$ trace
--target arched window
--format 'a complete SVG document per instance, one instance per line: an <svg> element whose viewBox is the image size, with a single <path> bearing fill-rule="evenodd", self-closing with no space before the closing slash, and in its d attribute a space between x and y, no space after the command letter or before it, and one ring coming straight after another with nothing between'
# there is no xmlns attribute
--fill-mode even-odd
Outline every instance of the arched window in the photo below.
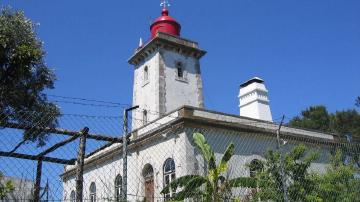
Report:
<svg viewBox="0 0 360 202"><path fill-rule="evenodd" d="M70 201L72 202L76 202L76 194L74 190L72 191L71 192L70 197Z"/></svg>
<svg viewBox="0 0 360 202"><path fill-rule="evenodd" d="M96 187L95 182L92 182L90 185L90 202L96 202Z"/></svg>
<svg viewBox="0 0 360 202"><path fill-rule="evenodd" d="M163 179L164 187L165 187L171 183L176 178L175 171L175 163L173 159L171 158L170 158L166 160L163 167ZM165 200L169 200L175 193L176 190L170 190L170 192L165 194L164 196Z"/></svg>
<svg viewBox="0 0 360 202"><path fill-rule="evenodd" d="M148 115L147 110L144 110L143 113L143 125L146 125L148 122Z"/></svg>
<svg viewBox="0 0 360 202"><path fill-rule="evenodd" d="M181 62L177 62L176 64L177 74L178 79L179 78L183 78L184 77L184 73L183 70L184 72L183 65Z"/></svg>
<svg viewBox="0 0 360 202"><path fill-rule="evenodd" d="M253 159L255 160L252 160L249 167L250 167L250 177L255 177L257 173L262 171L263 169L263 165L261 161L257 159Z"/></svg>
<svg viewBox="0 0 360 202"><path fill-rule="evenodd" d="M116 176L115 181L115 195L116 201L121 201L122 199L122 191L123 193L122 186L122 177L120 174Z"/></svg>
<svg viewBox="0 0 360 202"><path fill-rule="evenodd" d="M146 164L143 169L142 174L144 178L145 197L145 201L153 202L154 200L154 171L152 165L148 164Z"/></svg>
<svg viewBox="0 0 360 202"><path fill-rule="evenodd" d="M144 82L147 82L149 78L149 73L148 66L145 66L144 69Z"/></svg>
<svg viewBox="0 0 360 202"><path fill-rule="evenodd" d="M154 174L153 168L151 164L146 164L143 169L143 170L142 174L145 179L152 178L153 176L153 172Z"/></svg>

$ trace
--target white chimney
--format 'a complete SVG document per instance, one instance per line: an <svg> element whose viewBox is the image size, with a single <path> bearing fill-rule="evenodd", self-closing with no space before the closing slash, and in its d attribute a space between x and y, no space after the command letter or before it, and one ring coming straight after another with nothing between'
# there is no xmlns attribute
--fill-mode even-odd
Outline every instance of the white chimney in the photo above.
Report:
<svg viewBox="0 0 360 202"><path fill-rule="evenodd" d="M268 121L272 121L272 117L270 107L269 105L268 92L264 84L264 80L258 77L254 77L240 85L239 99L240 103L239 108L240 106L240 116L263 120Z"/></svg>

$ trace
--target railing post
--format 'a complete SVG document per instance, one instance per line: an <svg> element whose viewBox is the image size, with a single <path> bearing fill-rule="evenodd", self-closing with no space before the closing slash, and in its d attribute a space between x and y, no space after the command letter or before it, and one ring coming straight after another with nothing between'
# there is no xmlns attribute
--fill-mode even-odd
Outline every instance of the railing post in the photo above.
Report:
<svg viewBox="0 0 360 202"><path fill-rule="evenodd" d="M82 202L83 200L83 171L85 154L86 142L86 136L89 131L89 128L85 127L81 132L80 141L78 152L76 167L76 201L78 202Z"/></svg>
<svg viewBox="0 0 360 202"><path fill-rule="evenodd" d="M36 202L40 202L40 193L41 183L42 167L42 158L39 158L37 162L36 178L34 188L34 201Z"/></svg>

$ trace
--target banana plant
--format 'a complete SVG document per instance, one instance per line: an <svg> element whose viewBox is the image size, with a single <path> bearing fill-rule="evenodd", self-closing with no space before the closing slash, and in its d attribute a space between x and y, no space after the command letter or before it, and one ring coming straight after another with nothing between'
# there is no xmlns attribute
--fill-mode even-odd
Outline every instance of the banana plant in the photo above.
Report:
<svg viewBox="0 0 360 202"><path fill-rule="evenodd" d="M170 199L174 201L181 201L187 198L196 198L205 201L212 201L216 202L223 201L228 193L231 192L231 188L240 187L247 187L254 188L256 187L256 183L255 179L248 177L240 177L231 179L227 179L224 175L228 170L229 166L228 164L231 158L234 154L235 145L231 142L227 147L218 165L216 163L214 152L201 133L193 133L193 141L195 145L200 152L207 164L207 172L205 176L197 175L188 175L180 177L171 182L168 186L164 187L161 193L164 194L169 193L171 189L174 192L179 191Z"/></svg>

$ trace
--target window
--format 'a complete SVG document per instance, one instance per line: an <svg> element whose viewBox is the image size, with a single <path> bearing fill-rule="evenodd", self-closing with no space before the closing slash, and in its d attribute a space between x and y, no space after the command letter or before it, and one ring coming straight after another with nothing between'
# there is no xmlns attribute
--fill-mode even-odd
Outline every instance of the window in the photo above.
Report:
<svg viewBox="0 0 360 202"><path fill-rule="evenodd" d="M147 110L144 110L143 113L143 125L146 125L148 121L148 119Z"/></svg>
<svg viewBox="0 0 360 202"><path fill-rule="evenodd" d="M92 182L90 186L90 202L96 202L96 186L94 182Z"/></svg>
<svg viewBox="0 0 360 202"><path fill-rule="evenodd" d="M347 133L349 134L345 134L346 140L347 138L348 143L351 143L353 138L351 133Z"/></svg>
<svg viewBox="0 0 360 202"><path fill-rule="evenodd" d="M250 177L255 177L257 173L262 171L263 169L263 165L261 161L257 159L253 159L255 160L252 160L249 167L250 167Z"/></svg>
<svg viewBox="0 0 360 202"><path fill-rule="evenodd" d="M353 157L354 153L350 151L346 152L344 152L345 156L344 160L343 161L345 165L350 165L353 158L352 155ZM351 133L347 133L349 134L345 134L346 139L348 143L352 143L353 137Z"/></svg>
<svg viewBox="0 0 360 202"><path fill-rule="evenodd" d="M76 194L74 190L72 191L71 192L70 197L70 201L72 202L76 202Z"/></svg>
<svg viewBox="0 0 360 202"><path fill-rule="evenodd" d="M178 62L176 63L177 75L178 78L183 78L184 76L183 64L181 62Z"/></svg>
<svg viewBox="0 0 360 202"><path fill-rule="evenodd" d="M175 171L175 163L173 159L170 158L166 160L163 167L163 179L164 187L165 187L171 183L176 178ZM175 194L176 190L170 190L170 192L165 194L164 195L165 200L168 200Z"/></svg>
<svg viewBox="0 0 360 202"><path fill-rule="evenodd" d="M178 74L177 75L179 78L183 78L183 69L180 67L177 68L177 72Z"/></svg>
<svg viewBox="0 0 360 202"><path fill-rule="evenodd" d="M142 171L143 176L145 179L150 178L154 177L153 176L153 172L154 173L152 165L148 164L146 164L143 169L143 173Z"/></svg>
<svg viewBox="0 0 360 202"><path fill-rule="evenodd" d="M149 73L148 66L145 66L144 69L144 82L148 82L149 78Z"/></svg>
<svg viewBox="0 0 360 202"><path fill-rule="evenodd" d="M116 201L121 201L122 199L122 191L123 193L122 186L122 179L121 175L117 175L115 179L115 195Z"/></svg>

